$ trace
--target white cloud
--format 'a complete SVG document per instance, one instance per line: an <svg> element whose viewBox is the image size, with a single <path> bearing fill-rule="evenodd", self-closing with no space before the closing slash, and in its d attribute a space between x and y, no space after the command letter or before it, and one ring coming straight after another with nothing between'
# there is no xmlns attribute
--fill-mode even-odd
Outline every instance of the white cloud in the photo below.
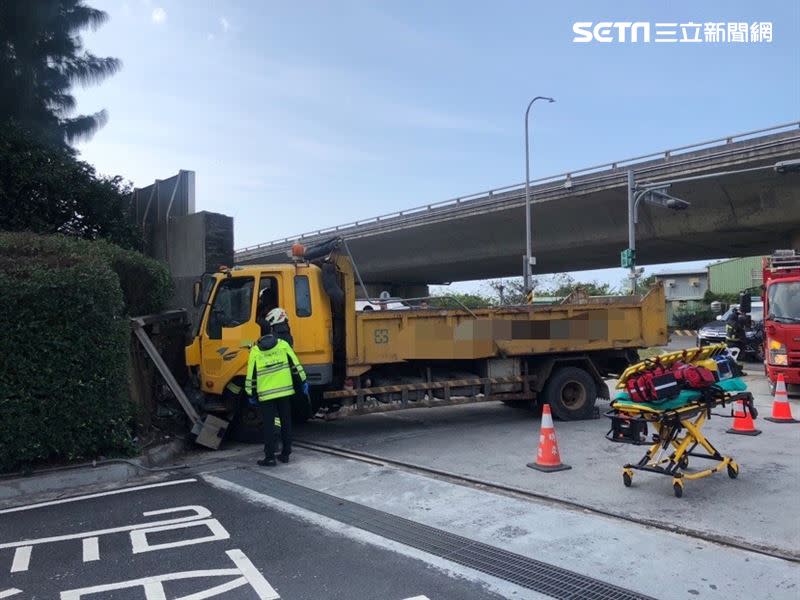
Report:
<svg viewBox="0 0 800 600"><path fill-rule="evenodd" d="M231 24L229 20L224 16L220 18L220 25L222 29L223 32L227 33L231 28Z"/></svg>
<svg viewBox="0 0 800 600"><path fill-rule="evenodd" d="M152 12L151 18L153 23L160 25L166 21L167 17L167 13L165 9L161 7L156 7Z"/></svg>
<svg viewBox="0 0 800 600"><path fill-rule="evenodd" d="M207 39L208 41L212 41L215 39L215 35L212 33L208 33L207 35Z"/></svg>

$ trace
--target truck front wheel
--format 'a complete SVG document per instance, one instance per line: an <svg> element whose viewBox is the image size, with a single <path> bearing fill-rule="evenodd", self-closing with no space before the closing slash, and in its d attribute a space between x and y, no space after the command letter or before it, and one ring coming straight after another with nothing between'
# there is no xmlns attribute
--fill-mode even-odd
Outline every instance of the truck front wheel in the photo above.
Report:
<svg viewBox="0 0 800 600"><path fill-rule="evenodd" d="M229 426L228 432L229 438L236 442L253 443L263 441L263 428L261 414L259 407L250 405L246 397L242 395L238 397L238 406Z"/></svg>
<svg viewBox="0 0 800 600"><path fill-rule="evenodd" d="M548 403L554 416L561 420L574 420L587 419L592 417L598 392L595 380L588 372L580 368L570 366L554 370L545 385L541 396L544 402Z"/></svg>

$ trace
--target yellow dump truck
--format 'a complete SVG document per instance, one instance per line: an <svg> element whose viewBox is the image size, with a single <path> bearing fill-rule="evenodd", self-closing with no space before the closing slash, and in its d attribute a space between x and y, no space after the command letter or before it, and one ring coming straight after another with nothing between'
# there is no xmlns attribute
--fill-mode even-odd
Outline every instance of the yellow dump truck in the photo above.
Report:
<svg viewBox="0 0 800 600"><path fill-rule="evenodd" d="M510 404L547 402L560 419L591 418L597 397L609 397L604 378L618 374L638 358L635 349L667 343L664 291L658 286L645 296L595 297L571 296L558 306L514 306L471 310L462 307L356 311L356 271L347 249L339 242L332 242L284 264L238 266L207 275L195 287L196 304L202 308L191 343L186 348L186 363L199 391L193 399L199 410L230 420L229 434L242 440L253 435L259 426L257 413L249 408L243 389L249 347L262 335L259 316L278 306L286 310L294 339L294 348L307 373L312 392L310 402L296 402L295 417L303 420L314 414L356 414L405 408L498 399Z"/></svg>

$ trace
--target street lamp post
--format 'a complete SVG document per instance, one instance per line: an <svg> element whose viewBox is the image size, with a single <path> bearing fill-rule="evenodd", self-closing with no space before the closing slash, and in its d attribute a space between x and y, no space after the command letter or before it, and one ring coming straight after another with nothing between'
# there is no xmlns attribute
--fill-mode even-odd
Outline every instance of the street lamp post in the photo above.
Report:
<svg viewBox="0 0 800 600"><path fill-rule="evenodd" d="M524 288L527 295L531 290L531 284L532 268L535 263L535 259L532 255L532 225L530 195L530 170L529 147L529 114L532 106L538 100L546 100L550 103L556 102L553 98L547 97L537 96L530 101L525 112L525 159L526 163L525 168L525 191L526 231L526 253L523 268Z"/></svg>
<svg viewBox="0 0 800 600"><path fill-rule="evenodd" d="M631 290L632 295L636 293L636 283L638 276L636 265L635 227L638 222L638 206L642 200L651 205L674 210L683 210L691 206L689 202L669 195L666 191L671 184L680 180L667 181L649 185L637 186L635 182L635 177L632 170L627 171L628 221L628 249L622 253L622 266L630 268Z"/></svg>
<svg viewBox="0 0 800 600"><path fill-rule="evenodd" d="M635 223L634 219L635 205L635 178L633 170L628 170L627 175L628 211L628 235L629 241L628 246L629 250L630 272L631 286L632 294L636 293L636 277L635 254Z"/></svg>
<svg viewBox="0 0 800 600"><path fill-rule="evenodd" d="M635 227L638 222L638 204L643 200L648 204L677 211L687 209L691 205L688 201L672 196L666 191L671 185L718 178L724 176L767 170L772 170L779 174L800 173L800 158L777 162L773 164L735 170L715 172L646 184L637 185L633 171L628 169L627 176L628 220L628 248L622 252L621 258L622 268L630 268L630 275L632 283L632 293L636 292L636 280L638 276L636 267L635 244Z"/></svg>

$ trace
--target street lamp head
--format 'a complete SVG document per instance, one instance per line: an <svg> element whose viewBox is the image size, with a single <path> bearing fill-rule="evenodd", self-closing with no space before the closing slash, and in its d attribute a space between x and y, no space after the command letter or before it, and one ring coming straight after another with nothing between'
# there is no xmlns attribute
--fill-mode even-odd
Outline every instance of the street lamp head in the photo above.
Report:
<svg viewBox="0 0 800 600"><path fill-rule="evenodd" d="M545 98L547 99L549 103L554 103L555 101L555 99L551 98Z"/></svg>
<svg viewBox="0 0 800 600"><path fill-rule="evenodd" d="M682 210L689 208L690 204L689 202L678 198L671 197L666 200L666 207L673 210L677 211Z"/></svg>

